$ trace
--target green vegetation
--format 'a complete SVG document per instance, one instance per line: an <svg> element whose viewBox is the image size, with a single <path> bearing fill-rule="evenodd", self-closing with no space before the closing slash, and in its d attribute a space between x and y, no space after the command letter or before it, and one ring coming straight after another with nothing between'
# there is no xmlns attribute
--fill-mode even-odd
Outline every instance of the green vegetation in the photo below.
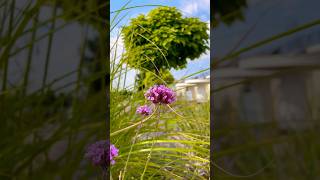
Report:
<svg viewBox="0 0 320 180"><path fill-rule="evenodd" d="M145 119L136 113L136 108L145 103L143 92L135 93L132 95L121 95L115 92L111 94L111 104L118 104L111 106L111 142L114 143L119 150L119 157L116 158L116 163L111 168L111 173L114 180L120 177L127 180L131 178L140 179L143 175L144 179L160 179L164 178L183 179L208 179L209 173L209 134L209 103L201 104L179 101L173 104L172 108L174 108L182 117L171 111L169 107L163 106L154 113L151 118L141 124L141 128L139 128L141 120ZM131 126L137 124L137 126Z"/></svg>
<svg viewBox="0 0 320 180"><path fill-rule="evenodd" d="M158 75L162 72L169 73L170 68L179 69L185 68L188 60L192 60L197 58L208 49L208 42L209 36L207 32L208 31L208 27L207 23L201 21L197 18L192 17L188 18L182 16L181 12L174 7L157 7L149 12L147 15L140 15L137 17L132 19L129 25L123 27L122 33L126 50L126 51L123 57L125 63L131 67L137 69L141 74L139 78L147 77L149 76L147 70ZM148 84L143 84L139 86L145 86Z"/></svg>
<svg viewBox="0 0 320 180"><path fill-rule="evenodd" d="M130 25L123 28L123 35L126 51L125 56L124 54L125 62L130 66L138 69L142 67L149 70L157 69L168 69L172 68L179 69L185 68L187 63L187 59L193 59L197 58L208 49L208 41L209 37L207 33L208 29L208 25L197 18L188 18L182 17L182 15L175 7L159 7L149 12L148 15L140 15L136 18L132 18Z"/></svg>
<svg viewBox="0 0 320 180"><path fill-rule="evenodd" d="M155 106L144 98L145 91L155 84L165 84L169 86L174 80L168 69L173 68L184 68L187 62L186 58L196 58L207 49L206 41L208 37L206 24L195 18L183 18L177 9L169 7L160 7L150 11L147 16L141 15L131 21L131 24L122 30L126 49L125 54L121 54L119 59L116 58L117 46L120 36L115 44L111 44L112 49L111 77L112 85L110 99L110 120L111 141L119 150L119 156L115 158L116 163L111 168L111 175L113 179L209 179L210 134L209 121L210 109L209 102L199 104L195 102L186 102L178 98L170 107L165 105ZM140 70L134 87L129 87L120 81L133 69ZM136 113L136 109L143 104L151 105L154 114L144 117ZM198 27L193 26L186 28L190 34L182 35L186 32L181 30L183 23L195 23ZM190 48L191 41L200 48L188 52L183 47ZM117 24L121 19L121 11L117 11L119 14L113 16L119 17L113 23ZM192 38L198 34L204 41L196 41ZM180 50L176 45L180 42ZM123 10L129 8L124 5ZM203 72L199 71L193 75Z"/></svg>
<svg viewBox="0 0 320 180"><path fill-rule="evenodd" d="M155 84L165 84L169 85L173 83L174 82L174 78L172 74L171 74L169 70L164 70L160 69L158 75L150 71L141 71L136 77L136 84L138 89L141 90L147 88L145 87L150 87L154 85ZM160 77L162 78L159 78Z"/></svg>

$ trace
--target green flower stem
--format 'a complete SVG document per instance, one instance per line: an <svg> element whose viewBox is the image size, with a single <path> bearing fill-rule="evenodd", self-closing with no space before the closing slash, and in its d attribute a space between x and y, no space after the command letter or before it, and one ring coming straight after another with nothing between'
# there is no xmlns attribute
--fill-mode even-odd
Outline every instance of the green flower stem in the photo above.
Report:
<svg viewBox="0 0 320 180"><path fill-rule="evenodd" d="M152 153L155 143L156 143L155 136L153 136L153 140L150 151L147 158L147 161L145 165L144 170L140 178L140 180L143 180L144 176L148 166L149 162L151 158ZM160 113L161 115L160 109L161 111L160 106L162 105L158 105L159 107L159 109L157 117L156 128L158 128L160 119Z"/></svg>
<svg viewBox="0 0 320 180"><path fill-rule="evenodd" d="M133 147L134 146L138 136L139 132L142 127L143 123L142 125L142 121L140 121L140 126L138 126L137 130L132 143L130 149L127 159L127 161L126 161L123 173L122 178L124 180L126 171L127 169L127 167L130 157Z"/></svg>
<svg viewBox="0 0 320 180"><path fill-rule="evenodd" d="M121 132L128 130L141 124L145 122L151 118L155 113L158 109L158 107L156 107L156 108L152 114L146 118L134 124L127 127L114 132L109 135L112 136L113 136Z"/></svg>

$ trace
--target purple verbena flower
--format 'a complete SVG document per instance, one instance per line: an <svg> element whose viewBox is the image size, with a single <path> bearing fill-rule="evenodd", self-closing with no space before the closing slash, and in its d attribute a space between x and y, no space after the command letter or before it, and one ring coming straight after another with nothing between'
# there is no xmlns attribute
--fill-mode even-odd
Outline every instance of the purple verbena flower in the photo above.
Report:
<svg viewBox="0 0 320 180"><path fill-rule="evenodd" d="M109 151L110 163L112 164L116 163L115 162L113 158L117 156L118 156L118 149L113 145L111 144L109 147L109 142L105 140L100 140L102 141L98 141L88 147L85 156L87 159L91 160L92 164L93 164L96 166L106 166L107 164L108 152L108 148L110 148Z"/></svg>
<svg viewBox="0 0 320 180"><path fill-rule="evenodd" d="M150 107L146 105L142 106L141 106L137 108L136 112L142 115L148 116L149 115L153 112L152 111Z"/></svg>
<svg viewBox="0 0 320 180"><path fill-rule="evenodd" d="M118 154L119 150L113 145L111 145L110 148L110 162L112 165L116 163L115 162L114 157L118 156Z"/></svg>
<svg viewBox="0 0 320 180"><path fill-rule="evenodd" d="M145 94L145 97L149 100L153 102L155 104L159 104L157 103L164 104L169 104L173 103L176 99L176 97L175 92L171 89L163 85L155 85L149 89Z"/></svg>

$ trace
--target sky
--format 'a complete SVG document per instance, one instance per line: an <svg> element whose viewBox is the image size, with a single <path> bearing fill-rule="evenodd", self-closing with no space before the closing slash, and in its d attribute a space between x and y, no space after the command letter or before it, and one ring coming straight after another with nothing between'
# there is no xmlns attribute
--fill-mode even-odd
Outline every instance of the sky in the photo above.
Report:
<svg viewBox="0 0 320 180"><path fill-rule="evenodd" d="M210 19L210 0L149 0L131 0L127 6L127 7L149 5L157 5L174 6L178 8L182 12L183 16L188 17L197 17L201 20L208 23L209 27ZM191 61L187 64L187 68L180 70L171 70L172 75L177 79L179 79L185 76L204 69L209 68L210 60L209 51L205 52L199 58ZM111 38L111 47L116 41L120 27L129 23L131 18L133 18L140 14L146 14L157 6L149 6L147 7L141 7L129 9L125 11L121 12L118 18L124 17L119 24L117 24L110 34ZM111 14L111 19L113 19L115 13L111 12L121 9L128 1L111 0L110 8ZM134 71L130 71L126 79L126 86L130 86L134 81L135 73ZM123 51L123 43L120 41L118 41L118 49L117 54L121 54Z"/></svg>

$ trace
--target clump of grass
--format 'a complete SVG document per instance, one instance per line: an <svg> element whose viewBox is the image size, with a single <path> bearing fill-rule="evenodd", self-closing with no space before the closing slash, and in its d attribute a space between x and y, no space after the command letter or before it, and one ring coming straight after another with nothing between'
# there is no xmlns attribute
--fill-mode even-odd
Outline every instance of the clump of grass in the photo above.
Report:
<svg viewBox="0 0 320 180"><path fill-rule="evenodd" d="M125 96L115 93L111 95L111 103L118 102L116 106L111 106L111 140L119 149L119 157L117 157L117 163L112 167L111 172L113 177L117 177L121 174L122 178L129 177L139 178L143 175L146 179L151 177L182 178L188 178L195 177L203 179L208 176L209 168L209 104L192 104L178 100L173 107L182 117L173 112L166 106L155 108L152 115L145 122L136 112L136 107L145 103L140 95L135 95ZM119 104L121 99L129 100L127 103ZM125 170L125 177L123 175ZM127 127L133 127L128 129Z"/></svg>

